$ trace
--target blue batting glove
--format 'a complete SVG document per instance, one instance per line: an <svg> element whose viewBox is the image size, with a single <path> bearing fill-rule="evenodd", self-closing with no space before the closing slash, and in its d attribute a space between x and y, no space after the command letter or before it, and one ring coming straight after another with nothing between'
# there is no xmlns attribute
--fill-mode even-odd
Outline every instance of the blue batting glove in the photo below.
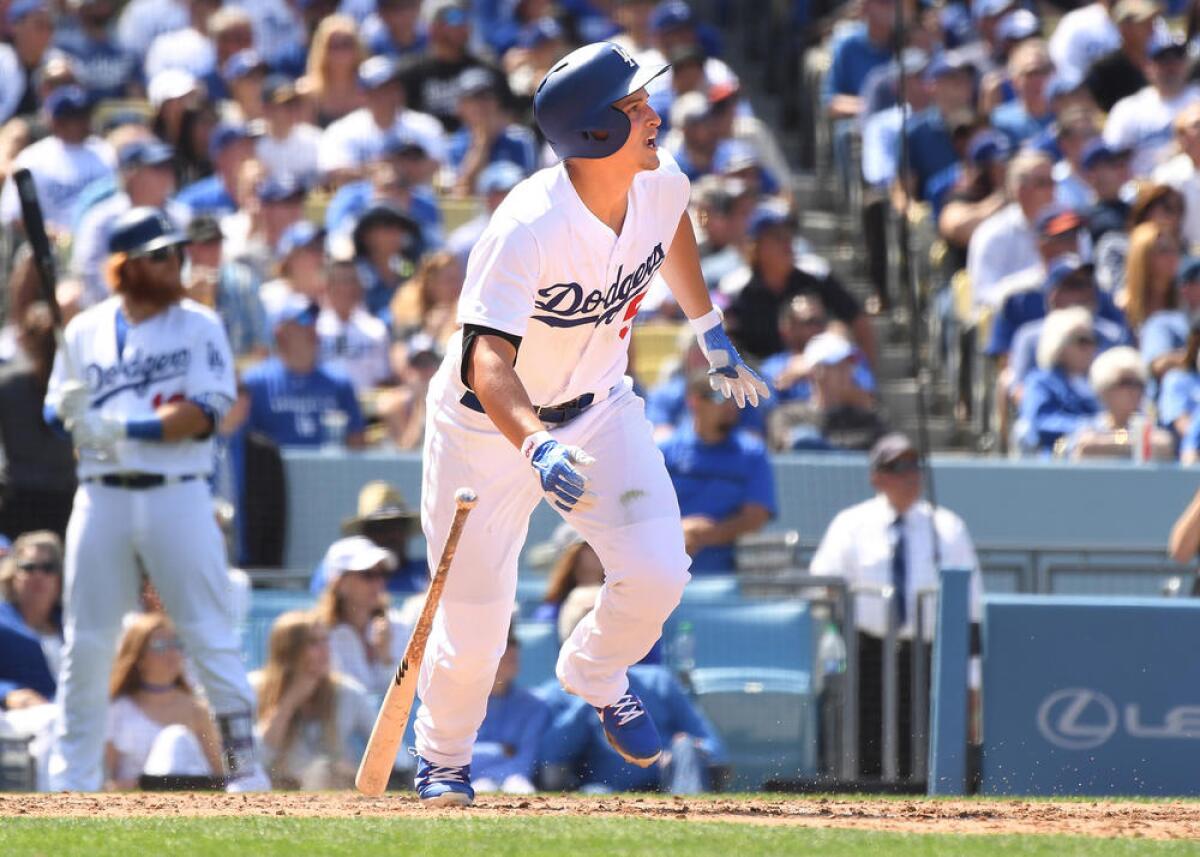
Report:
<svg viewBox="0 0 1200 857"><path fill-rule="evenodd" d="M735 400L739 408L744 408L747 401L756 408L760 399L770 398L770 390L760 377L746 364L730 341L724 329L720 311L715 308L704 316L690 321L697 334L700 346L710 365L709 378L712 388Z"/></svg>
<svg viewBox="0 0 1200 857"><path fill-rule="evenodd" d="M563 444L556 440L546 430L529 436L522 445L523 453L539 476L542 488L549 503L566 512L585 510L593 505L595 496L586 490L587 478L575 467L593 464L595 459L580 448Z"/></svg>

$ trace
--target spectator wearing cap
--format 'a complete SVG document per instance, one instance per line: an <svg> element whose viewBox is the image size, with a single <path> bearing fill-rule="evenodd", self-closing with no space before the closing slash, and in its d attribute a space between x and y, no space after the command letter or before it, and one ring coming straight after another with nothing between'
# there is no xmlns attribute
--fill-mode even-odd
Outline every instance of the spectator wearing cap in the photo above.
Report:
<svg viewBox="0 0 1200 857"><path fill-rule="evenodd" d="M701 70L702 80L696 88L703 92L715 87L738 86L738 76L720 56L722 52L721 33L714 27L702 22L686 0L663 0L653 10L649 19L650 50L643 51L637 58L642 65L663 62L674 63L676 57L698 54L701 58ZM666 80L656 83L652 88L660 87L680 92L687 91L673 83L674 69L669 69L664 76ZM748 112L748 104L743 108Z"/></svg>
<svg viewBox="0 0 1200 857"><path fill-rule="evenodd" d="M763 439L737 429L739 418L734 404L713 391L706 373L698 372L688 378L686 403L691 419L659 444L680 505L686 549L692 560L692 574L732 573L735 569L733 545L740 536L759 531L776 514L777 506L773 477Z"/></svg>
<svg viewBox="0 0 1200 857"><path fill-rule="evenodd" d="M1150 391L1153 396L1157 390L1157 380L1162 378L1170 369L1183 367L1189 332L1194 319L1200 318L1200 259L1190 257L1182 260L1178 268L1175 284L1176 294L1175 306L1150 313L1143 324L1138 339L1142 358L1150 375Z"/></svg>
<svg viewBox="0 0 1200 857"><path fill-rule="evenodd" d="M489 164L505 161L517 164L526 175L537 169L537 143L531 130L514 122L500 101L497 89L497 79L491 71L476 67L463 72L457 83L459 91L458 114L462 124L459 130L450 135L448 141L448 159L455 172L455 191L462 196L469 196L482 172Z"/></svg>
<svg viewBox="0 0 1200 857"><path fill-rule="evenodd" d="M285 0L256 0L244 4L245 10L251 17L255 45L267 67L274 71L295 75L303 72L307 58L310 36L304 14L313 4L309 2L290 3Z"/></svg>
<svg viewBox="0 0 1200 857"><path fill-rule="evenodd" d="M1130 205L1121 194L1121 190L1131 177L1129 151L1113 147L1102 138L1098 137L1084 145L1080 160L1083 176L1095 195L1095 203L1085 211L1088 232L1094 245L1099 245L1103 237L1110 232L1120 234L1124 233L1130 212Z"/></svg>
<svg viewBox="0 0 1200 857"><path fill-rule="evenodd" d="M481 236L493 213L511 190L526 177L525 171L515 163L502 160L489 163L479 174L474 190L483 202L483 210L475 217L455 229L446 239L445 248L457 257L461 268L465 271L469 253Z"/></svg>
<svg viewBox="0 0 1200 857"><path fill-rule="evenodd" d="M320 129L303 119L303 105L294 81L285 75L273 74L264 79L262 88L263 116L263 133L256 141L256 156L272 178L281 179L290 176L306 186L312 186L318 178L318 153L321 136Z"/></svg>
<svg viewBox="0 0 1200 857"><path fill-rule="evenodd" d="M1170 432L1156 426L1144 416L1148 375L1137 349L1121 345L1096 356L1089 372L1089 382L1100 403L1101 410L1094 419L1068 436L1059 453L1074 459L1109 458L1129 459L1137 449L1148 460L1173 460L1175 456L1175 442Z"/></svg>
<svg viewBox="0 0 1200 857"><path fill-rule="evenodd" d="M240 64L230 65L230 61L239 53L253 48L255 43L254 22L247 10L237 6L223 5L208 18L207 31L214 48L215 57L213 67L203 78L209 97L215 101L231 98L227 71L241 71Z"/></svg>
<svg viewBox="0 0 1200 857"><path fill-rule="evenodd" d="M478 792L500 792L512 794L532 794L537 790L533 784L541 743L550 720L550 709L547 703L529 690L516 684L520 661L520 643L514 627L510 626L505 649L499 661L493 686L487 699L486 713L477 734L472 752L473 785Z"/></svg>
<svg viewBox="0 0 1200 857"><path fill-rule="evenodd" d="M1046 317L1037 346L1037 368L1026 376L1014 433L1017 447L1027 452L1051 453L1060 439L1088 423L1099 411L1099 403L1088 381L1088 373L1098 350L1092 313L1081 305L1053 311Z"/></svg>
<svg viewBox="0 0 1200 857"><path fill-rule="evenodd" d="M807 398L794 398L775 407L768 419L770 447L779 450L867 450L886 430L886 425L875 408L874 398L859 385L857 376L861 362L850 341L840 333L827 331L813 336L804 347L802 358L810 388Z"/></svg>
<svg viewBox="0 0 1200 857"><path fill-rule="evenodd" d="M364 166L381 154L390 137L418 142L428 154L440 162L445 160L445 137L438 119L407 107L405 89L400 80L400 69L395 60L385 57L372 57L359 66L358 79L365 106L328 125L322 136L317 164L323 176L337 184L360 176Z"/></svg>
<svg viewBox="0 0 1200 857"><path fill-rule="evenodd" d="M778 315L783 304L800 293L816 294L833 317L848 328L855 342L874 366L877 349L874 332L858 301L853 298L833 275L797 267L793 249L795 226L791 216L777 208L761 205L751 216L747 231L750 240L749 265L722 278L719 291L731 296L726 317L727 327L743 352L761 359L776 353L782 348L778 330Z"/></svg>
<svg viewBox="0 0 1200 857"><path fill-rule="evenodd" d="M224 63L221 72L234 107L232 112L236 121L247 122L263 119L263 86L268 70L267 64L257 50L250 48L237 52Z"/></svg>
<svg viewBox="0 0 1200 857"><path fill-rule="evenodd" d="M518 33L516 46L504 55L504 64L509 88L518 102L530 108L535 90L552 66L568 52L568 44L564 30L553 17L545 16L528 23Z"/></svg>
<svg viewBox="0 0 1200 857"><path fill-rule="evenodd" d="M649 104L664 122L660 129L663 132L670 130L670 109L677 97L688 92L697 92L706 93L709 88L704 77L704 65L706 57L702 49L697 45L681 45L665 55L666 62L670 64L670 71L663 76L669 76L668 85L661 85L656 81L649 98Z"/></svg>
<svg viewBox="0 0 1200 857"><path fill-rule="evenodd" d="M1119 48L1121 44L1121 34L1110 14L1111 0L1095 0L1090 3L1068 12L1059 21L1049 41L1049 51L1058 73L1073 81L1083 80L1091 64L1099 58Z"/></svg>
<svg viewBox="0 0 1200 857"><path fill-rule="evenodd" d="M871 70L888 62L892 57L892 37L895 21L894 0L866 0L862 8L862 20L846 28L835 36L830 46L831 65L823 80L821 96L827 114L834 119L857 118L862 112L863 105L860 95L864 81Z"/></svg>
<svg viewBox="0 0 1200 857"><path fill-rule="evenodd" d="M808 343L828 329L828 319L825 308L817 296L809 294L794 297L781 309L779 319L780 337L784 347L780 352L763 360L759 371L774 393L772 400L777 403L810 400L812 393L810 374L811 367L804 356ZM855 385L862 394L857 404L864 408L872 408L876 382L863 354L855 349L853 377Z"/></svg>
<svg viewBox="0 0 1200 857"><path fill-rule="evenodd" d="M1052 137L1060 158L1055 164L1052 173L1056 182L1055 197L1056 202L1082 212L1089 208L1096 200L1095 194L1085 178L1082 157L1088 145L1098 134L1097 115L1093 109L1071 106L1057 112L1057 120L1044 137Z"/></svg>
<svg viewBox="0 0 1200 857"><path fill-rule="evenodd" d="M222 228L211 215L201 215L190 222L187 228L188 244L184 247L188 263L182 277L189 297L214 309L222 321L235 358L262 358L268 353L270 340L265 311L258 294L261 279L249 264L226 254Z"/></svg>
<svg viewBox="0 0 1200 857"><path fill-rule="evenodd" d="M1009 162L1006 178L1006 187L1009 203L979 224L972 234L968 245L967 268L974 306L996 306L1004 298L999 286L1004 277L1039 264L1034 226L1037 215L1052 201L1055 186L1052 174L1052 158L1034 150L1025 150Z"/></svg>
<svg viewBox="0 0 1200 857"><path fill-rule="evenodd" d="M1111 16L1120 36L1120 46L1093 60L1087 71L1084 83L1100 110L1107 113L1121 99L1134 94L1147 85L1146 69L1148 43L1156 27L1161 26L1161 7L1153 0L1118 0L1111 8Z"/></svg>
<svg viewBox="0 0 1200 857"><path fill-rule="evenodd" d="M274 259L274 251L285 230L303 218L308 188L294 177L287 175L276 177L264 175L253 184L253 194L236 213L221 218L222 231L226 238L225 254L228 258L240 261L250 266L260 281L269 275Z"/></svg>
<svg viewBox="0 0 1200 857"><path fill-rule="evenodd" d="M209 18L221 8L219 0L187 0L180 4L186 11L187 19L183 26L161 31L136 55L144 57L143 72L146 80L153 80L158 74L170 68L188 72L199 80L206 80L217 66L216 51L208 29Z"/></svg>
<svg viewBox="0 0 1200 857"><path fill-rule="evenodd" d="M381 393L378 404L379 414L387 433L387 439L397 450L420 450L423 444L426 420L426 400L429 386L444 357L443 349L434 338L424 333L419 333L392 348L391 361L398 382Z"/></svg>
<svg viewBox="0 0 1200 857"><path fill-rule="evenodd" d="M1015 6L1014 0L977 0L969 5L973 28L979 39L979 46L984 52L982 59L989 64L1001 64L1003 60L1003 44L999 31L1001 22Z"/></svg>
<svg viewBox="0 0 1200 857"><path fill-rule="evenodd" d="M175 190L174 151L169 145L151 137L134 140L123 145L117 151L117 191L96 203L83 213L73 231L72 252L69 268L73 276L80 278L84 285L84 305L92 305L108 297L109 289L103 278L104 261L108 255L108 238L112 224L119 216L133 207L148 206L164 209L178 228L185 226L189 218L189 211L185 206L169 199Z"/></svg>
<svg viewBox="0 0 1200 857"><path fill-rule="evenodd" d="M501 102L507 104L512 99L500 71L475 54L469 47L472 35L470 4L462 0L425 0L423 8L428 24L428 43L424 51L416 55L404 78L410 107L436 117L447 132L457 131L461 124L457 109L457 83L463 72L473 68L483 69L494 75Z"/></svg>
<svg viewBox="0 0 1200 857"><path fill-rule="evenodd" d="M387 579L397 568L397 556L362 535L351 535L335 541L327 550L323 562L328 575L327 583L319 598L315 613L330 630L330 655L334 670L357 681L372 695L382 696L393 681L396 658L393 649L406 644L409 629L394 626L388 614L390 602L386 592Z"/></svg>
<svg viewBox="0 0 1200 857"><path fill-rule="evenodd" d="M54 32L54 22L45 0L10 0L5 17L9 41L23 75L25 86L14 112L18 115L31 115L37 112L39 104L35 75L46 58Z"/></svg>
<svg viewBox="0 0 1200 857"><path fill-rule="evenodd" d="M1188 106L1179 112L1173 123L1174 137L1180 152L1156 168L1152 178L1157 183L1170 185L1183 196L1185 204L1182 231L1185 246L1189 251L1200 250L1200 175L1197 171L1197 166L1200 162L1200 104Z"/></svg>
<svg viewBox="0 0 1200 857"><path fill-rule="evenodd" d="M897 175L899 141L903 120L921 113L931 105L930 83L923 74L929 60L923 52L909 49L902 55L903 71L903 91L899 91L900 83L899 68L895 62L875 69L871 75L879 81L872 89L877 92L885 90L889 84L894 88L886 96L868 95L863 97L884 103L865 115L862 128L862 175L866 183L881 190L889 188Z"/></svg>
<svg viewBox="0 0 1200 857"><path fill-rule="evenodd" d="M382 55L398 59L419 54L426 49L428 42L427 32L421 21L421 0L377 0L374 10L362 21L361 34L370 55Z"/></svg>
<svg viewBox="0 0 1200 857"><path fill-rule="evenodd" d="M728 762L721 737L669 668L643 662L628 668L629 691L637 695L663 735L666 747L658 764L643 769L624 762L609 746L595 712L587 702L563 689L557 679L551 678L537 688L535 693L549 705L552 719L541 741L542 787L554 791L578 787L586 793L665 791L674 794L693 794L712 789L717 771ZM594 608L599 586L579 586L567 597L557 618L559 641L566 641L581 620Z"/></svg>
<svg viewBox="0 0 1200 857"><path fill-rule="evenodd" d="M908 190L922 200L929 199L930 183L934 176L954 164L958 159L950 130L958 118L971 110L974 94L975 68L966 58L953 52L948 52L932 61L922 74L930 87L932 105L914 115L905 130L910 171Z"/></svg>
<svg viewBox="0 0 1200 857"><path fill-rule="evenodd" d="M1013 50L1008 62L1008 70L1015 89L1015 99L1000 105L991 112L991 125L1008 136L1014 147L1018 147L1037 136L1048 128L1055 118L1045 93L1046 83L1054 73L1054 67L1045 43L1039 39L1030 39L1020 44Z"/></svg>
<svg viewBox="0 0 1200 857"><path fill-rule="evenodd" d="M761 169L773 176L779 186L777 193L780 198L790 203L792 198L792 170L773 129L749 109L748 101L741 97L740 84L735 77L725 82L708 84L709 113L715 125L718 138L722 140L734 140L752 147Z"/></svg>
<svg viewBox="0 0 1200 857"><path fill-rule="evenodd" d="M1181 256L1180 242L1177 235L1154 222L1146 222L1135 227L1130 234L1123 291L1117 295L1118 302L1122 305L1130 326L1135 334L1139 333L1142 325L1151 314L1164 310L1175 309L1177 300L1175 284Z"/></svg>
<svg viewBox="0 0 1200 857"><path fill-rule="evenodd" d="M298 91L310 102L315 115L315 124L324 129L356 110L363 104L363 91L359 74L360 66L369 55L363 45L354 19L341 14L325 16L316 28L309 51L305 75L297 84Z"/></svg>
<svg viewBox="0 0 1200 857"><path fill-rule="evenodd" d="M739 139L722 139L713 155L712 167L715 174L743 181L747 186L751 194L758 198L776 199L783 204L787 204L787 200L780 197L782 189L776 177L764 167L756 149L750 142Z"/></svg>
<svg viewBox="0 0 1200 857"><path fill-rule="evenodd" d="M214 173L181 189L174 199L187 207L193 215L210 214L219 217L237 212L238 208L235 197L244 164L254 155L254 141L247 127L236 123L219 123L213 129L209 137L208 156L214 167Z"/></svg>
<svg viewBox="0 0 1200 857"><path fill-rule="evenodd" d="M115 156L108 144L90 134L91 102L85 91L78 86L70 85L58 89L49 96L43 106L49 120L50 134L21 150L12 163L12 171L23 168L30 170L41 202L46 228L53 233L69 231L73 223L73 207L84 188L97 179L111 178L114 172ZM8 180L0 193L0 222L6 225L19 224L20 208L15 185Z"/></svg>
<svg viewBox="0 0 1200 857"><path fill-rule="evenodd" d="M56 26L53 41L54 49L69 57L79 82L95 100L118 99L128 96L140 72L135 56L118 44L111 25L117 10L117 4L111 0L71 0L65 5L72 12L75 26Z"/></svg>
<svg viewBox="0 0 1200 857"><path fill-rule="evenodd" d="M965 158L957 169L945 170L930 180L931 200L937 213L939 233L948 245L954 261L961 266L966 260L966 252L972 236L979 225L1005 207L1008 202L1005 186L1007 168L1014 152L1006 136L990 129L975 131L968 139Z"/></svg>
<svg viewBox="0 0 1200 857"><path fill-rule="evenodd" d="M999 66L986 72L980 83L979 107L982 114L989 115L998 107L1017 98L1014 82L1008 66L1015 49L1028 40L1041 38L1041 22L1035 13L1025 8L1011 8L999 19L994 31L997 51L992 57Z"/></svg>
<svg viewBox="0 0 1200 857"><path fill-rule="evenodd" d="M720 130L711 113L708 99L702 93L692 92L683 94L675 100L671 108L670 120L671 130L667 133L663 146L674 158L680 170L693 182L713 171L712 163L720 137Z"/></svg>
<svg viewBox="0 0 1200 857"><path fill-rule="evenodd" d="M326 279L326 297L316 327L321 349L321 361L349 378L359 396L382 386L391 376L389 361L389 337L387 327L383 321L367 312L356 267L352 259L331 260Z"/></svg>
<svg viewBox="0 0 1200 857"><path fill-rule="evenodd" d="M721 279L743 265L742 248L745 241L750 217L756 206L756 197L746 183L738 179L719 176L706 176L693 186L693 204L701 234L699 245L702 274L710 291L716 292Z"/></svg>
<svg viewBox="0 0 1200 857"><path fill-rule="evenodd" d="M304 296L313 301L318 301L324 296L325 282L325 251L326 233L310 221L301 220L286 228L275 248L275 277L262 285L259 294L268 318L275 317L290 297L295 294Z"/></svg>
<svg viewBox="0 0 1200 857"><path fill-rule="evenodd" d="M320 347L315 327L319 307L304 296L294 295L286 301L273 321L277 354L249 370L244 377L244 384L249 393L251 406L247 426L249 430L262 432L282 447L317 447L323 445L344 445L353 449L362 447L365 424L352 384L347 378L323 365L319 359Z"/></svg>
<svg viewBox="0 0 1200 857"><path fill-rule="evenodd" d="M193 111L202 98L202 85L191 73L181 69L165 69L147 83L147 98L153 111L152 128L155 135L171 145L178 146L183 138Z"/></svg>
<svg viewBox="0 0 1200 857"><path fill-rule="evenodd" d="M925 500L921 455L906 435L893 433L881 437L868 454L870 481L874 497L840 511L829 524L809 565L810 574L843 579L849 586L891 587L899 641L896 657L898 680L898 758L901 777L911 768L911 738L925 727L912 721L911 670L919 592L938 588L941 568L970 570L970 621L980 621L982 590L978 559L967 527L956 513ZM866 778L881 774L883 713L882 696L883 642L890 624L885 600L878 597L859 598L855 615L857 627L843 633L858 633L859 773ZM978 712L978 669L972 665L972 713ZM934 622L924 624L925 642L933 638Z"/></svg>
<svg viewBox="0 0 1200 857"><path fill-rule="evenodd" d="M399 205L389 200L374 202L361 216L353 228L352 241L368 312L389 321L389 305L400 286L415 272L422 248L420 226Z"/></svg>
<svg viewBox="0 0 1200 857"><path fill-rule="evenodd" d="M863 111L862 116L864 123L879 112L895 107L904 100L898 90L902 70L905 81L910 83L913 79L924 84L923 72L929 63L929 55L918 47L905 47L898 61L894 58L888 64L876 67L869 73L862 86L861 95L863 102ZM928 101L928 88L924 86L925 100Z"/></svg>
<svg viewBox="0 0 1200 857"><path fill-rule="evenodd" d="M1187 47L1185 39L1164 29L1151 36L1147 49L1148 61L1146 72L1149 84L1134 94L1118 101L1108 114L1103 136L1111 146L1132 150L1132 168L1135 175L1147 175L1172 153L1172 122L1184 108L1200 102L1200 87L1188 81Z"/></svg>

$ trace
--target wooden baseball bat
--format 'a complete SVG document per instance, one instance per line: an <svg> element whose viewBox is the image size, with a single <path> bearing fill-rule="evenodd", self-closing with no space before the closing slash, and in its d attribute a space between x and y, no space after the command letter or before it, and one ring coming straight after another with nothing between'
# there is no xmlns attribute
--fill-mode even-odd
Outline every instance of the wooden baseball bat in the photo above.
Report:
<svg viewBox="0 0 1200 857"><path fill-rule="evenodd" d="M471 488L459 488L455 494L456 509L447 539L421 613L397 670L393 684L388 688L357 773L355 782L357 790L364 795L379 796L385 791L406 729L414 701L418 678L432 624L467 516L478 501L476 493Z"/></svg>

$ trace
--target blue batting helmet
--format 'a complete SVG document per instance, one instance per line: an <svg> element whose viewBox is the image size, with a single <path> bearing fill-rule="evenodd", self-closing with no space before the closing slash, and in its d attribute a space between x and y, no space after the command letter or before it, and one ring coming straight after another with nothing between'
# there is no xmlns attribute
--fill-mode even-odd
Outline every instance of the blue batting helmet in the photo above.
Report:
<svg viewBox="0 0 1200 857"><path fill-rule="evenodd" d="M148 254L158 249L187 243L187 237L180 232L161 209L145 206L131 209L117 218L111 228L108 243L108 252L113 253L125 253L132 257Z"/></svg>
<svg viewBox="0 0 1200 857"><path fill-rule="evenodd" d="M602 158L613 154L625 144L631 130L631 123L626 115L611 106L617 101L639 90L668 69L667 65L641 66L622 48L612 42L597 42L577 49L566 56L547 73L534 95L534 110L536 121L559 158Z"/></svg>

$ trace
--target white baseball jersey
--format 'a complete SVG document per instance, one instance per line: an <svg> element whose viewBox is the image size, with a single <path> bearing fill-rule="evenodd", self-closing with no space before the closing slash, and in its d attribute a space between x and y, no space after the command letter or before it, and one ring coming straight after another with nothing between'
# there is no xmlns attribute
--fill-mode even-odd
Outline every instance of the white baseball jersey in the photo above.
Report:
<svg viewBox="0 0 1200 857"><path fill-rule="evenodd" d="M349 377L357 392L370 390L387 379L390 375L388 330L384 322L370 314L360 305L354 309L349 320L343 321L332 309L326 308L319 313L316 329L320 343L322 362L335 368Z"/></svg>
<svg viewBox="0 0 1200 857"><path fill-rule="evenodd" d="M619 382L626 372L630 329L646 291L665 259L689 199L690 183L669 154L659 149L660 167L639 173L632 184L625 221L619 237L581 202L562 163L540 171L517 185L504 200L471 253L458 309L458 322L489 327L521 338L515 369L534 405L555 405L587 393L604 394ZM461 344L457 333L449 345L447 359L456 362L451 378L460 379Z"/></svg>
<svg viewBox="0 0 1200 857"><path fill-rule="evenodd" d="M88 387L90 407L103 413L126 418L150 418L159 405L187 399L200 405L220 419L232 405L236 394L234 364L228 339L216 313L187 298L137 325L117 323L122 300L115 295L75 317L65 329L65 342L75 373ZM110 473L139 472L168 475L209 474L215 462L212 437L169 443L128 439L117 442L115 455L103 458L85 451L80 455L79 476L83 478ZM57 410L62 384L71 379L61 353L55 361L45 402ZM119 326L123 327L123 348L118 348Z"/></svg>
<svg viewBox="0 0 1200 857"><path fill-rule="evenodd" d="M22 150L13 162L13 170L26 168L30 170L41 202L46 225L52 229L69 230L73 225L74 207L81 192L94 180L112 175L114 171L115 157L110 146L99 138L90 137L81 144L69 144L54 136L48 136ZM21 217L19 199L14 182L7 181L0 195L0 221L6 224L17 222Z"/></svg>

